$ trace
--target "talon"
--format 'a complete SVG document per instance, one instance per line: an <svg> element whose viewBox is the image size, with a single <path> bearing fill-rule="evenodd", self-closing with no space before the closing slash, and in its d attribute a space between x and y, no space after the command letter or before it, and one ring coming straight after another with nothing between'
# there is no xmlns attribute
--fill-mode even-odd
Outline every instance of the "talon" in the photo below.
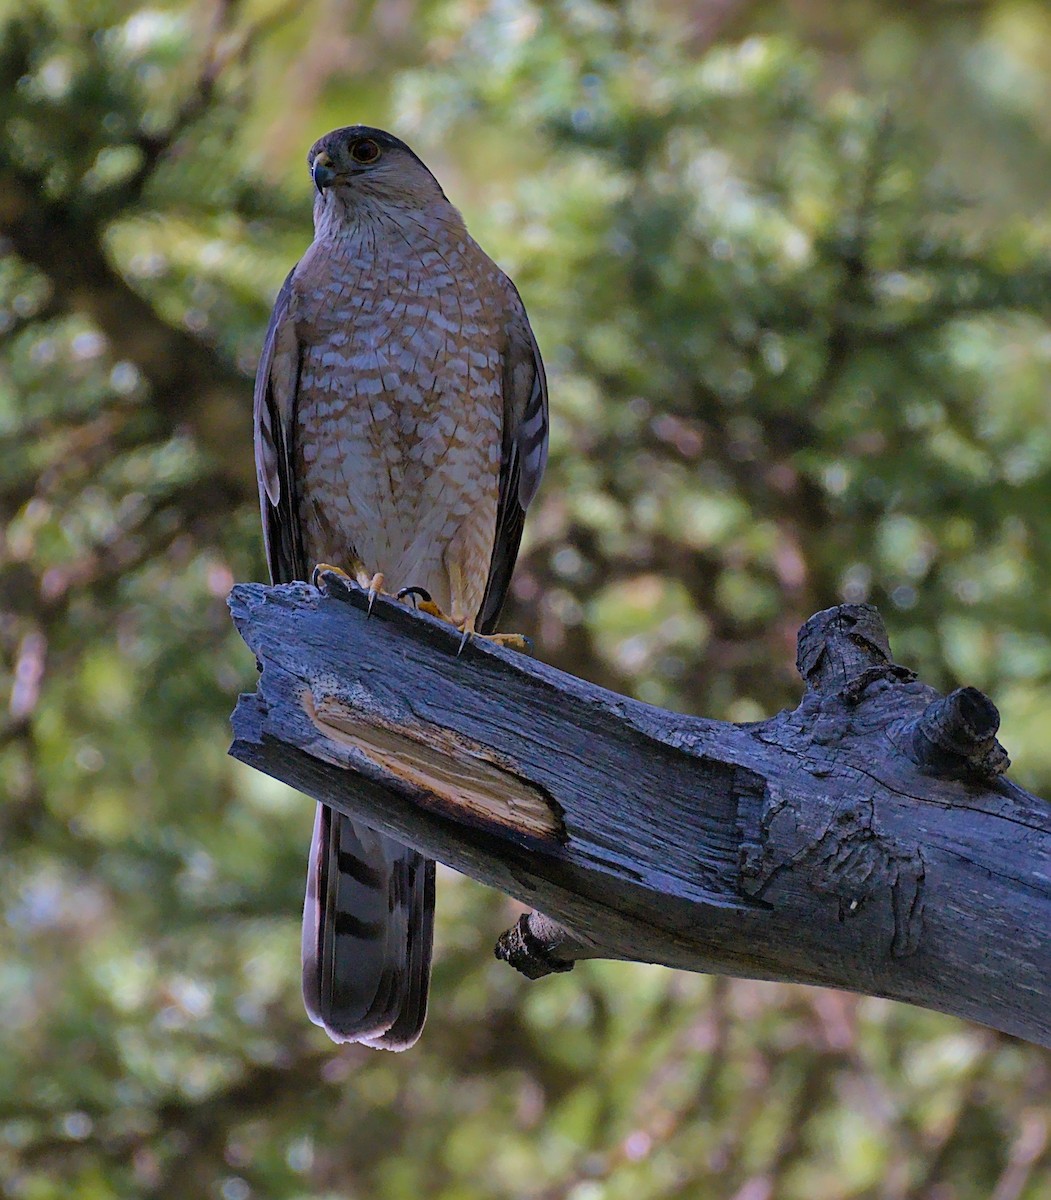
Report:
<svg viewBox="0 0 1051 1200"><path fill-rule="evenodd" d="M365 572L357 581L368 592L367 616L371 616L374 603L377 596L381 594L384 581L384 577L382 573L376 573L369 578Z"/></svg>
<svg viewBox="0 0 1051 1200"><path fill-rule="evenodd" d="M474 618L466 618L462 624L462 637L457 652L457 657L459 657L475 632L475 622Z"/></svg>
<svg viewBox="0 0 1051 1200"><path fill-rule="evenodd" d="M397 594L398 599L410 598L416 611L425 613L451 624L457 623L446 614L442 610L433 600L431 595L424 587L412 586L401 589Z"/></svg>
<svg viewBox="0 0 1051 1200"><path fill-rule="evenodd" d="M433 605L431 594L425 588L414 586L403 588L396 593L396 599L400 600L411 599L414 610L418 610L417 597L425 603Z"/></svg>

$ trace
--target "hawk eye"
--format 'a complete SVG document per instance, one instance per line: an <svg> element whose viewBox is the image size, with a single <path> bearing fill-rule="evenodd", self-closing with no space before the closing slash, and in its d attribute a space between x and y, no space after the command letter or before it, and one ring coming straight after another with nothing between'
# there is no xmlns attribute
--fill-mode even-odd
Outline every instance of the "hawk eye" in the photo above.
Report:
<svg viewBox="0 0 1051 1200"><path fill-rule="evenodd" d="M350 149L351 156L357 163L368 164L376 161L380 156L380 147L376 142L370 139L363 139L354 143Z"/></svg>

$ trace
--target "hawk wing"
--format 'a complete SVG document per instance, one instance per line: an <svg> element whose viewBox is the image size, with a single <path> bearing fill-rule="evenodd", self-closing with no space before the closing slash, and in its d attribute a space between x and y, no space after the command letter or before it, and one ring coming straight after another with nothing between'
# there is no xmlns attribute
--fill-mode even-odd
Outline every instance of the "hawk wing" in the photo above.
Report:
<svg viewBox="0 0 1051 1200"><path fill-rule="evenodd" d="M406 846L319 804L309 857L302 940L304 999L309 1016L338 1042L356 1041L397 1051L416 1041L426 1015L434 910L434 864ZM308 578L295 477L293 451L301 357L295 326L292 268L278 295L264 342L254 392L254 441L264 540L271 579L275 584Z"/></svg>
<svg viewBox="0 0 1051 1200"><path fill-rule="evenodd" d="M526 509L536 493L546 465L548 442L548 395L544 366L519 294L513 283L507 280L513 298L508 330L509 342L504 365L503 389L504 411L496 534L486 589L477 620L477 627L480 633L493 632L507 593L520 544Z"/></svg>
<svg viewBox="0 0 1051 1200"><path fill-rule="evenodd" d="M293 478L292 443L300 366L300 351L291 310L294 266L281 287L272 312L256 376L254 395L254 446L265 549L271 582L277 584L306 579L308 570L303 549L297 497Z"/></svg>

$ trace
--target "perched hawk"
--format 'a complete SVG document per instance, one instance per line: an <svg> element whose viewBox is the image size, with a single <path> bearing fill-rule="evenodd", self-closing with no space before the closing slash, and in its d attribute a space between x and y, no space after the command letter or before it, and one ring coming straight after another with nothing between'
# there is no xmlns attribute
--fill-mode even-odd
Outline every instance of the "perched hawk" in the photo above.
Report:
<svg viewBox="0 0 1051 1200"><path fill-rule="evenodd" d="M315 563L336 564L368 589L422 588L465 634L492 631L506 594L520 542L524 515L544 471L547 443L547 393L542 361L517 289L473 240L430 171L404 143L381 130L356 125L329 133L314 144L307 159L316 188L314 241L280 288L257 373L254 409L255 449L266 552L273 583L309 579ZM307 1011L334 1039L399 1050L414 1044L425 1020L433 925L434 863L379 832L319 805L310 853L303 930L303 987Z"/></svg>

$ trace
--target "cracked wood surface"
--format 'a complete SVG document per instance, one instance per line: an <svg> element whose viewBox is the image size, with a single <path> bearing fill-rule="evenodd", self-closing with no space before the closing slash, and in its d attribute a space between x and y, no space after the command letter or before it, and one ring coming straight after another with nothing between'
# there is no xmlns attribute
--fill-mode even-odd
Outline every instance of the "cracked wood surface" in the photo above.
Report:
<svg viewBox="0 0 1051 1200"><path fill-rule="evenodd" d="M457 657L458 633L383 597L366 620L363 593L328 574L323 587L239 585L230 596L235 623L263 668L257 692L240 697L232 755L538 909L500 939L498 954L533 978L589 957L631 959L693 970L840 987L952 1013L1051 1045L1051 806L1002 777L1008 759L995 737L999 717L990 700L968 687L943 698L893 661L880 617L870 606L841 606L813 616L801 630L798 666L807 687L798 708L745 726L684 716L627 699L505 649L474 641Z"/></svg>

